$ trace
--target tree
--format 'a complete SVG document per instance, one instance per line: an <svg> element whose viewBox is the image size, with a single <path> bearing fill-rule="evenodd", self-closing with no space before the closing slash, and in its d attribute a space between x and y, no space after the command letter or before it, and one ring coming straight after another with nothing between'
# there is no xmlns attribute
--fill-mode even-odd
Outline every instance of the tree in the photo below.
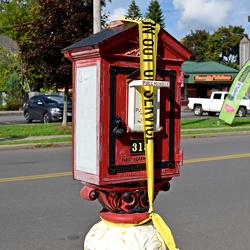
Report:
<svg viewBox="0 0 250 250"><path fill-rule="evenodd" d="M64 86L66 91L69 83L71 85L71 63L62 55L61 50L71 44L84 38L92 33L93 13L92 0L54 0L0 0L0 32L5 34L17 41L21 49L22 61L20 61L21 68L25 69L22 73L22 78L29 79L30 87L31 90L38 90L41 88L49 88L52 86ZM107 15L103 13L102 20L103 27L107 19ZM106 2L112 0L101 0L101 5L105 6Z"/></svg>
<svg viewBox="0 0 250 250"><path fill-rule="evenodd" d="M91 34L92 30L92 20L93 16L92 11L92 0L76 0L78 1L68 0L60 1L56 0L53 8L53 1L31 0L0 0L0 33L7 35L17 42L22 49L22 62L26 69L23 73L26 79L29 79L30 86L34 90L39 90L39 87L43 87L44 83L50 82L45 88L51 86L52 82L49 75L49 70L46 74L42 74L41 66L42 68L44 66L39 62L44 60L40 57L39 53L34 54L34 48L38 45L42 45L43 41L39 44L34 42L40 38L46 40L50 47L50 50L53 50L53 46L58 48L55 54L60 57L60 61L62 56L59 50ZM48 28L53 33L53 25L58 27L58 32L60 32L60 26L63 36L62 40L53 38L54 42L52 45L48 38L52 35L47 33L40 37L40 35ZM104 26L108 16L103 13L102 20L103 27ZM111 2L111 0L101 0L102 7L105 7L107 1ZM55 56L50 53L47 57L47 61L55 62L54 58L50 61L49 56ZM40 51L44 50L45 54L47 52L45 48L48 46L43 46ZM68 38L63 37L65 33L64 28L65 28ZM34 65L30 58L34 57ZM57 16L57 20L55 20L53 16ZM49 65L44 65L47 69ZM69 68L70 62L67 62ZM58 46L55 44L59 41ZM63 75L61 79L65 79ZM78 15L75 21L74 19ZM61 63L65 63L66 60Z"/></svg>
<svg viewBox="0 0 250 250"><path fill-rule="evenodd" d="M12 51L7 48L4 48L0 46L0 92L5 92L7 95L5 99L6 103L5 108L10 109L15 109L19 108L22 104L23 100L23 94L25 90L29 88L29 87L24 80L24 76L22 70L22 64L20 56L20 52L19 54L18 51Z"/></svg>
<svg viewBox="0 0 250 250"><path fill-rule="evenodd" d="M158 0L151 0L147 9L146 16L146 18L150 18L151 19L157 23L163 28L165 27L164 20L164 16L159 3Z"/></svg>
<svg viewBox="0 0 250 250"><path fill-rule="evenodd" d="M209 53L207 56L207 60L214 60L235 68L238 68L239 60L239 45L241 40L244 36L248 35L244 33L244 29L240 26L231 26L231 24L228 28L226 27L221 27L216 31L212 34L208 40L208 44L209 48L208 49Z"/></svg>
<svg viewBox="0 0 250 250"><path fill-rule="evenodd" d="M23 41L25 39L25 35L24 28L32 22L33 18L36 14L36 10L38 5L36 0L14 0L8 1L4 0L0 0L0 33L8 36L17 42Z"/></svg>
<svg viewBox="0 0 250 250"><path fill-rule="evenodd" d="M19 54L16 52L12 52L7 48L1 47L0 45L0 91L4 91L5 90L5 86L7 82L10 77L14 72L19 75L20 79L21 77L21 66Z"/></svg>
<svg viewBox="0 0 250 250"><path fill-rule="evenodd" d="M196 32L191 31L191 34L184 37L181 41L194 55L189 59L197 62L208 61L214 61L222 63L230 67L237 69L239 68L238 63L239 65L239 45L241 40L245 35L247 38L247 34L244 33L244 29L240 26L231 26L227 27L221 27L216 31L212 34L204 30L196 30Z"/></svg>
<svg viewBox="0 0 250 250"><path fill-rule="evenodd" d="M135 0L132 0L131 5L130 3L129 8L126 15L124 16L128 17L133 18L138 18L142 17L141 11L139 7L136 3Z"/></svg>
<svg viewBox="0 0 250 250"><path fill-rule="evenodd" d="M21 44L21 49L23 57L23 60L28 68L31 64L33 72L29 72L36 76L40 75L43 77L34 79L36 86L32 86L38 90L42 87L63 87L65 91L64 113L62 125L67 125L67 100L68 88L72 81L71 63L65 58L61 52L62 49L91 34L93 25L93 13L92 6L85 1L79 0L70 0L66 1L58 0L39 0L39 9L37 17L29 28L28 35L30 40Z"/></svg>
<svg viewBox="0 0 250 250"><path fill-rule="evenodd" d="M0 92L4 91L6 82L10 74L10 65L12 64L12 60L14 58L10 56L8 51L7 48L4 48L0 46L0 79Z"/></svg>
<svg viewBox="0 0 250 250"><path fill-rule="evenodd" d="M208 48L208 44L207 42L210 36L209 32L208 32L204 30L196 30L194 33L191 29L191 34L188 35L181 40L181 41L185 47L186 46L189 49L192 54L192 55L190 58L191 61L201 62L206 61L206 56Z"/></svg>
<svg viewBox="0 0 250 250"><path fill-rule="evenodd" d="M80 0L69 0L65 1L61 0L39 0L39 10L36 18L28 28L27 36L27 40L20 44L23 59L28 69L31 65L32 69L41 73L43 79L34 79L36 84L33 88L38 89L45 86L53 86L56 84L57 86L64 87L71 83L71 63L65 58L61 52L62 49L91 34L92 33L93 19L92 6L87 4L86 1Z"/></svg>
<svg viewBox="0 0 250 250"><path fill-rule="evenodd" d="M15 42L20 43L26 39L26 34L27 28L32 22L37 10L38 4L36 0L0 0L0 33L12 38ZM20 77L23 89L27 87L29 88L28 78L23 70L23 63L21 59L20 53L17 51L10 51L4 52L1 48L0 54L1 58L0 67L0 75L1 89L5 89L5 85L9 77L15 72ZM1 59L5 56L4 60Z"/></svg>
<svg viewBox="0 0 250 250"><path fill-rule="evenodd" d="M62 49L92 34L93 30L93 2L89 0L38 0L39 6L36 17L28 27L27 34L27 40L20 44L22 55L22 59L26 66L26 70L31 77L36 76L31 80L35 83L32 88L38 90L42 87L49 87L53 86L65 88L65 98L68 92L68 87L72 82L71 62L62 55L61 51ZM67 108L64 108L65 112L62 125L67 125L66 116ZM65 100L65 107L67 104L67 100ZM36 77L40 75L42 77Z"/></svg>
<svg viewBox="0 0 250 250"><path fill-rule="evenodd" d="M7 80L5 87L5 91L7 95L5 101L6 101L6 105L8 109L15 110L19 108L22 104L23 100L22 95L22 88L20 75L17 74L17 72L13 72Z"/></svg>

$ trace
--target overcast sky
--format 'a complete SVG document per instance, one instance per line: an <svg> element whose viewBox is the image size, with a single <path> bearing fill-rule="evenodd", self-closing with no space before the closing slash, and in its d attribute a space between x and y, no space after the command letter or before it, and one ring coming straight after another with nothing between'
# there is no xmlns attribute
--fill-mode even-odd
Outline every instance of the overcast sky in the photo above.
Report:
<svg viewBox="0 0 250 250"><path fill-rule="evenodd" d="M238 26L242 26L250 38L250 22L248 22L248 16L250 16L250 0L158 0L164 14L165 30L168 32L178 40L190 34L192 29L193 31L200 30L205 30L210 32L211 34L221 26L228 27L229 25ZM112 4L106 0L107 4L106 8L104 9L105 13L110 13L110 21L119 19L125 15L132 0L112 0ZM151 0L134 0L139 7L144 16Z"/></svg>

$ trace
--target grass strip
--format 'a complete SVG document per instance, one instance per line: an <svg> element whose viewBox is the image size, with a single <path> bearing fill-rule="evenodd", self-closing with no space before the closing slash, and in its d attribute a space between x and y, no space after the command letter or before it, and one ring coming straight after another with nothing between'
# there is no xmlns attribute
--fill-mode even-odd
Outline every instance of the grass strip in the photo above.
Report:
<svg viewBox="0 0 250 250"><path fill-rule="evenodd" d="M66 126L62 126L61 123L51 123L49 124L35 124L15 125L8 125L0 126L0 138L17 138L33 136L40 136L59 135L70 135L72 134L72 130L71 123Z"/></svg>
<svg viewBox="0 0 250 250"><path fill-rule="evenodd" d="M13 125L8 125L0 126L0 145L11 145L22 144L35 143L44 145L45 144L54 144L57 142L70 142L72 141L71 137L64 138L60 138L60 135L72 135L72 123L68 123L68 126L63 127L60 123L41 124L31 123L33 124ZM181 119L181 135L189 135L214 133L231 132L239 132L250 131L250 117L236 117L231 125L228 124L223 121L219 121L219 119L214 117L210 118L205 118L201 117L199 118L189 118ZM58 138L54 138L30 140L25 140L26 137L35 136L51 136L58 136ZM18 139L23 138L25 139Z"/></svg>
<svg viewBox="0 0 250 250"><path fill-rule="evenodd" d="M57 137L59 138L44 139L38 140L40 139L36 140L22 140L18 141L20 140L8 141L0 141L0 145L11 145L26 144L30 144L34 143L41 144L52 144L60 142L72 142L72 138L71 137L67 137L63 138Z"/></svg>
<svg viewBox="0 0 250 250"><path fill-rule="evenodd" d="M223 129L213 130L215 129L211 130L207 129L208 130L191 130L183 131L182 129L181 134L182 135L188 135L203 134L207 134L226 133L241 132L243 133L249 131L250 131L250 127L248 128L243 128L245 129L239 128L231 129L227 129L221 130Z"/></svg>
<svg viewBox="0 0 250 250"><path fill-rule="evenodd" d="M190 129L209 128L219 128L217 129L224 128L232 128L241 127L250 126L250 117L236 117L231 125L228 124L223 121L221 121L217 118L186 118L181 120L181 129Z"/></svg>

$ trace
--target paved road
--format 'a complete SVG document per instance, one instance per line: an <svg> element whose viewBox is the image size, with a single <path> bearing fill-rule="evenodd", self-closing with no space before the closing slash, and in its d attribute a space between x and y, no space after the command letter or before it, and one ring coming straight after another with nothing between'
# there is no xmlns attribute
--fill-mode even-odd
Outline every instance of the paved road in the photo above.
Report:
<svg viewBox="0 0 250 250"><path fill-rule="evenodd" d="M182 141L182 148L184 152L184 165L181 170L181 176L171 181L171 188L169 192L159 194L154 204L155 211L160 214L171 228L178 247L184 250L212 250L217 249L224 250L249 250L250 242L249 234L250 216L250 187L249 178L250 174L249 159L250 155L249 146L250 136L231 137L202 139L186 139ZM0 167L0 250L60 250L83 249L83 240L88 231L99 219L99 213L101 206L96 202L90 202L82 200L79 194L82 185L77 181L73 181L70 176L71 168L71 146L62 148L23 150L10 150L0 151L1 162Z"/></svg>
<svg viewBox="0 0 250 250"><path fill-rule="evenodd" d="M71 147L62 147L64 148L29 150L20 150L0 151L0 156L1 160L0 171L1 178L11 177L14 181L4 182L0 183L0 244L0 250L44 250L83 249L83 239L87 229L91 227L93 220L97 221L98 208L97 204L84 202L79 195L81 185L78 181L73 181L69 173L71 170ZM93 211L92 220L88 221L90 211ZM31 176L31 180L25 180L25 176ZM66 173L65 176L60 176L60 173ZM59 177L55 176L59 173Z"/></svg>
<svg viewBox="0 0 250 250"><path fill-rule="evenodd" d="M25 124L25 121L22 113L14 113L10 114L2 113L0 111L0 125L4 125L21 124ZM188 118L201 118L194 115L193 112L186 110L187 111L182 111L181 116L183 119ZM208 115L204 114L204 115L200 117L208 117ZM41 123L40 121L32 121L34 122Z"/></svg>
<svg viewBox="0 0 250 250"><path fill-rule="evenodd" d="M186 118L205 118L203 117L210 118L217 118L219 117L219 113L214 116L209 116L208 113L204 112L205 113L201 116L198 116L194 115L193 111L189 110L182 110L181 113L181 118L185 119Z"/></svg>
<svg viewBox="0 0 250 250"><path fill-rule="evenodd" d="M21 112L14 112L10 113L0 112L0 125L5 125L20 124L24 124L25 122L23 115Z"/></svg>
<svg viewBox="0 0 250 250"><path fill-rule="evenodd" d="M23 113L21 112L5 113L0 112L0 125L5 125L22 124L26 124L25 120L24 119ZM42 121L37 120L33 121L35 120L31 121L34 123L42 123Z"/></svg>

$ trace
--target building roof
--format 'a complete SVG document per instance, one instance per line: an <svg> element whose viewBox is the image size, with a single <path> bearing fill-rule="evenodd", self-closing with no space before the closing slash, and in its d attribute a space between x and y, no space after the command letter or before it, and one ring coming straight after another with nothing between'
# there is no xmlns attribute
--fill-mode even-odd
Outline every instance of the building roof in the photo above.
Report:
<svg viewBox="0 0 250 250"><path fill-rule="evenodd" d="M123 58L118 60L131 60L134 58L139 59L139 37L138 24L124 21L118 20L111 23L109 28L103 30L73 44L61 50L65 56L71 60L73 57L82 58L80 59L87 58L94 56L102 56L106 57L113 56L119 56ZM159 47L158 54L159 58L174 62L181 65L185 61L190 58L191 52L184 46L167 32L161 28L158 35L158 39Z"/></svg>
<svg viewBox="0 0 250 250"><path fill-rule="evenodd" d="M196 74L221 73L225 74L226 73L238 73L238 70L235 69L224 65L220 63L212 61L204 62L195 62L187 61L182 64L182 71L186 74Z"/></svg>
<svg viewBox="0 0 250 250"><path fill-rule="evenodd" d="M131 28L131 25L118 25L120 26L111 27L107 29L105 29L86 38L82 40L63 49L62 52L74 49L78 49L77 48L90 46L97 45L101 43L102 43L108 39L113 37L122 32ZM134 26L137 24L133 25Z"/></svg>
<svg viewBox="0 0 250 250"><path fill-rule="evenodd" d="M1 46L8 49L12 51L16 51L18 50L18 46L16 42L12 39L6 35L0 34L0 46Z"/></svg>
<svg viewBox="0 0 250 250"><path fill-rule="evenodd" d="M238 70L213 61L205 62L195 62L187 61L182 64L182 71L184 74L184 80L185 84L192 84L194 83L194 79L196 75L231 75L233 80L235 78L238 73ZM202 81L200 82L204 84L204 83L209 84L213 83L215 81ZM232 82L231 80L229 81L224 80L220 82L226 84Z"/></svg>
<svg viewBox="0 0 250 250"><path fill-rule="evenodd" d="M250 41L247 37L243 37L241 41L240 40L240 44L244 43L248 43L249 45Z"/></svg>

